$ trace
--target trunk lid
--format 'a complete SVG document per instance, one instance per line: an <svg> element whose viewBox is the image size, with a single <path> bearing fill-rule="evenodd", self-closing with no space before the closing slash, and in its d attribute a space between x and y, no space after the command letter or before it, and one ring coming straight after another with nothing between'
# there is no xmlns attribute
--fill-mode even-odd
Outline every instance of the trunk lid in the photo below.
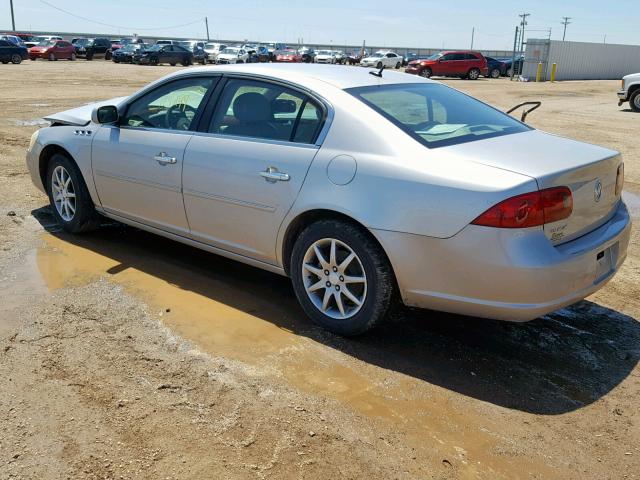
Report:
<svg viewBox="0 0 640 480"><path fill-rule="evenodd" d="M527 175L535 179L540 189L564 186L571 188L573 199L573 211L570 217L544 226L545 235L555 244L560 244L579 237L599 227L611 218L620 199L620 195L615 192L618 168L622 160L620 154L616 151L534 130L532 131L498 137L447 147L459 154L463 154L475 162Z"/></svg>

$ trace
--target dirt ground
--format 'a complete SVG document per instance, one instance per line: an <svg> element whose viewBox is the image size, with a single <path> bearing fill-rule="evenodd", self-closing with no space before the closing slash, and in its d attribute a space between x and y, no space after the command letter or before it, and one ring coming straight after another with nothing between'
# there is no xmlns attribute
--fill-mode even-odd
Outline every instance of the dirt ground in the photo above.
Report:
<svg viewBox="0 0 640 480"><path fill-rule="evenodd" d="M378 330L355 340L342 339L311 326L298 306L286 279L113 223L92 234L72 238L55 227L44 196L32 186L24 162L25 150L43 115L94 101L128 94L174 69L170 67L140 67L102 62L35 62L0 66L0 348L0 479L204 479L214 478L619 479L640 477L640 245L637 225L634 229L628 259L621 271L603 290L577 305L526 324L513 324L405 309ZM503 109L525 100L543 100L543 106L528 119L537 128L621 150L626 160L626 198L637 221L640 210L640 116L616 105L616 80L539 84L484 80L446 82Z"/></svg>

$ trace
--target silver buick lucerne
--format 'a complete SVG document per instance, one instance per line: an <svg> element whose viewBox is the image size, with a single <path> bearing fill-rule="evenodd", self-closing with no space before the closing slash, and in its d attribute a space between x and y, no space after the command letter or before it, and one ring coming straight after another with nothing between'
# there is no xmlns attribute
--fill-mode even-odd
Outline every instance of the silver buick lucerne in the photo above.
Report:
<svg viewBox="0 0 640 480"><path fill-rule="evenodd" d="M259 64L185 69L156 81L133 95L46 116L52 125L33 134L26 158L34 183L49 196L54 215L65 230L77 234L98 227L103 216L289 277L301 306L313 321L344 336L362 333L383 320L393 300L400 297L406 305L503 320L526 321L581 300L604 285L624 262L630 234L630 218L621 197L624 173L622 159L616 151L544 133L454 89L437 82L402 73L312 65Z"/></svg>

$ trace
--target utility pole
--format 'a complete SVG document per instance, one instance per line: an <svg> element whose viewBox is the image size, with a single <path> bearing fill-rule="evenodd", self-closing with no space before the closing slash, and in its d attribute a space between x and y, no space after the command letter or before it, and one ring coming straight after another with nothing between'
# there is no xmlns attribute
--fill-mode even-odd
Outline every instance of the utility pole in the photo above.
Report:
<svg viewBox="0 0 640 480"><path fill-rule="evenodd" d="M518 16L522 19L520 24L521 30L521 39L519 51L520 49L521 53L524 47L525 39L525 27L527 24L526 18L532 14L528 13L524 13L519 15Z"/></svg>
<svg viewBox="0 0 640 480"><path fill-rule="evenodd" d="M605 33L604 35L603 44L606 44L606 39L607 35Z"/></svg>
<svg viewBox="0 0 640 480"><path fill-rule="evenodd" d="M562 17L563 19L564 20L560 23L564 25L563 38L563 43L565 40L567 25L573 22L568 21L572 18L570 17Z"/></svg>
<svg viewBox="0 0 640 480"><path fill-rule="evenodd" d="M475 27L473 27L472 30L471 40L471 44L470 49L473 50L474 40Z"/></svg>
<svg viewBox="0 0 640 480"><path fill-rule="evenodd" d="M15 21L13 4L13 0L10 0L11 19L12 21L12 31L15 32Z"/></svg>
<svg viewBox="0 0 640 480"><path fill-rule="evenodd" d="M516 51L518 43L519 29L518 25L517 27L516 25L515 30L514 41L512 58L511 69L510 81L514 81L513 80L515 73L515 67Z"/></svg>
<svg viewBox="0 0 640 480"><path fill-rule="evenodd" d="M209 30L208 21L208 17L205 17L205 23L207 36L207 40L209 43L210 39Z"/></svg>

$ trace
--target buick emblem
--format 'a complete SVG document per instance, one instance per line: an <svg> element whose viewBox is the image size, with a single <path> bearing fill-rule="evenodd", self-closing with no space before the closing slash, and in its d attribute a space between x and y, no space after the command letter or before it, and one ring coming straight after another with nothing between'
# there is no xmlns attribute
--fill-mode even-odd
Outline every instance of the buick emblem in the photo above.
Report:
<svg viewBox="0 0 640 480"><path fill-rule="evenodd" d="M602 184L601 182L598 178L595 183L594 190L594 198L595 202L599 202L601 198L602 194Z"/></svg>

